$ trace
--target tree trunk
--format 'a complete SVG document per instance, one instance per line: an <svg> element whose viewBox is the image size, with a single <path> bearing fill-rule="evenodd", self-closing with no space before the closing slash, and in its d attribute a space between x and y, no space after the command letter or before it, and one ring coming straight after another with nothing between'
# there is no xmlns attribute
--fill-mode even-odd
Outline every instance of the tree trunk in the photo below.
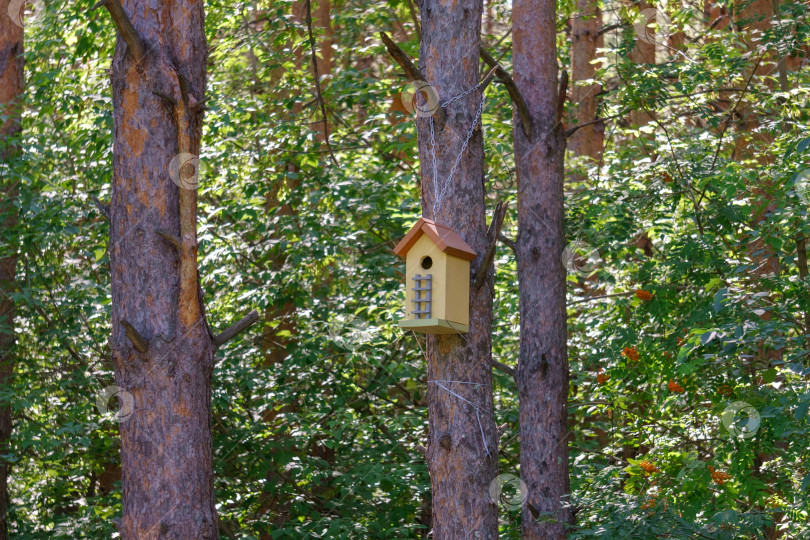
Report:
<svg viewBox="0 0 810 540"><path fill-rule="evenodd" d="M634 41L634 46L629 55L629 59L635 65L656 64L656 40L659 39L659 34L650 26L657 22L657 16L648 10L655 9L653 5L644 0L640 0L637 5L637 9L642 13L643 20L647 21L646 31L644 36L639 36L637 32ZM651 112L640 110L630 112L628 118L631 124L640 127L645 125L652 121Z"/></svg>
<svg viewBox="0 0 810 540"><path fill-rule="evenodd" d="M4 387L9 384L13 375L15 360L13 351L15 342L14 325L14 303L10 295L15 285L16 269L16 243L12 229L16 227L18 218L16 208L12 202L17 194L17 176L11 163L19 153L19 141L21 114L21 96L24 88L23 37L23 28L12 21L8 14L9 0L0 0L0 138L0 164L4 171L0 179L4 202L0 206L0 218L3 224L5 249L0 258L0 386ZM7 512L9 499L8 490L9 464L3 459L0 463L0 540L8 539ZM0 408L0 451L4 454L10 453L8 446L11 435L12 426L10 405L4 403Z"/></svg>
<svg viewBox="0 0 810 540"><path fill-rule="evenodd" d="M596 66L591 63L596 57L601 40L599 33L602 17L596 0L577 0L577 13L573 16L572 23L571 63L572 97L576 112L572 124L585 124L596 120L597 95L602 87L598 84L583 84L583 81L596 79ZM581 128L571 136L568 146L575 156L585 156L598 160L603 148L603 124L591 124Z"/></svg>
<svg viewBox="0 0 810 540"><path fill-rule="evenodd" d="M212 447L210 421L211 380L215 347L205 320L197 274L196 204L197 167L202 125L202 108L197 106L205 93L207 46L205 38L203 4L200 0L170 0L156 4L138 0L124 0L124 7L145 48L142 56L135 45L139 37L120 32L112 67L115 130L114 141L114 166L109 247L112 291L112 351L117 384L135 399L131 416L121 417L123 510L121 534L124 539L212 539L218 537L212 478ZM123 17L112 15L120 29Z"/></svg>
<svg viewBox="0 0 810 540"><path fill-rule="evenodd" d="M516 117L514 121L515 155L518 183L518 214L519 226L516 248L519 285L521 326L519 363L516 374L520 406L521 477L528 489L528 497L523 507L523 537L529 539L561 539L565 537L565 526L573 520L570 509L563 508L569 493L567 434L567 399L569 379L566 341L565 272L562 262L564 243L563 175L565 140L560 118L562 105L559 98L556 52L556 5L554 0L514 0L512 14L514 79L525 99L532 116L534 129L531 138L525 137Z"/></svg>
<svg viewBox="0 0 810 540"><path fill-rule="evenodd" d="M497 507L490 497L489 488L497 472L497 436L493 413L491 346L493 271L490 267L484 286L470 288L470 330L464 335L429 336L427 341L429 428L427 458L431 479L433 510L433 538L438 540L466 538L494 539L498 536ZM479 47L483 1L459 2L423 0L419 4L422 20L420 59L427 81L433 84L442 103L478 84ZM480 129L476 129L434 213L435 191L429 118L418 118L418 135L421 166L423 215L455 230L479 255L470 268L473 277L487 247L483 169L483 137ZM481 103L481 91L475 91L446 107L447 123L443 129L435 128L435 149L439 192L443 188Z"/></svg>

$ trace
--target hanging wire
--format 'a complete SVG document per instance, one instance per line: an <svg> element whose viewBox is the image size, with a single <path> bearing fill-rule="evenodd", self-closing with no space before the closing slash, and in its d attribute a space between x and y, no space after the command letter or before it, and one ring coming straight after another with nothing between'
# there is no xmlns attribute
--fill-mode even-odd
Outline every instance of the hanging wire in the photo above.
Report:
<svg viewBox="0 0 810 540"><path fill-rule="evenodd" d="M493 417L491 413L486 410L482 407L465 398L459 394L449 389L445 384L462 384L485 387L491 387L490 385L469 381L445 380L432 379L427 381L428 384L434 384L440 388L471 406L475 411L478 424L482 439L482 446L490 459L492 455L488 447L485 434L481 420L481 413L489 417ZM421 344L415 331L411 331L427 363L428 360L427 355Z"/></svg>
<svg viewBox="0 0 810 540"><path fill-rule="evenodd" d="M431 153L433 170L434 200L432 215L435 221L437 214L441 209L441 204L445 195L448 186L455 173L467 147L481 118L485 102L485 94L482 92L481 100L473 121L467 133L459 153L455 160L447 177L439 191L439 183L437 167L436 147L435 138L435 129L432 115L429 121L431 143ZM446 107L459 100L482 87L485 81L483 81L441 104L439 106Z"/></svg>

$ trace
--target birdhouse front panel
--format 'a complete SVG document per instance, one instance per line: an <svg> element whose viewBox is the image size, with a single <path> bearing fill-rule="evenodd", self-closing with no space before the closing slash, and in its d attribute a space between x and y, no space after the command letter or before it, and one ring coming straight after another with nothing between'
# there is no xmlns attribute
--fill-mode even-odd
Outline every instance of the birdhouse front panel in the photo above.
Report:
<svg viewBox="0 0 810 540"><path fill-rule="evenodd" d="M406 257L406 309L405 320L440 318L445 320L446 290L446 277L447 256L438 250L433 242L426 236L422 236L409 251ZM427 315L416 313L417 300L430 297L430 302L421 307L430 311ZM430 291L418 290L429 287ZM421 282L421 286L417 286L417 281Z"/></svg>
<svg viewBox="0 0 810 540"><path fill-rule="evenodd" d="M395 249L395 253L406 259L405 318L398 323L400 327L427 334L444 334L467 333L469 323L469 305L470 261L475 258L475 252L452 230L422 217Z"/></svg>

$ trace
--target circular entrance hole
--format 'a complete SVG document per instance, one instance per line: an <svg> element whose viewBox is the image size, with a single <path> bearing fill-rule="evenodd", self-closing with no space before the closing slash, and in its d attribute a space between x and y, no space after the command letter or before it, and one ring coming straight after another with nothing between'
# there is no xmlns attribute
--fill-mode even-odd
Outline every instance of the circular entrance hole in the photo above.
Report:
<svg viewBox="0 0 810 540"><path fill-rule="evenodd" d="M428 257L424 257L421 261L421 267L424 269L430 269L432 266L433 262L431 257L427 256Z"/></svg>

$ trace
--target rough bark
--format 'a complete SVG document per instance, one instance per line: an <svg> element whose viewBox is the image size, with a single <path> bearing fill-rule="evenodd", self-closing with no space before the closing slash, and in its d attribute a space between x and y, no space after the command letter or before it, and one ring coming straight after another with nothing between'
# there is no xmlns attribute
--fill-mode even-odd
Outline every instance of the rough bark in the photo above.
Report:
<svg viewBox="0 0 810 540"><path fill-rule="evenodd" d="M497 473L497 434L493 415L491 343L493 272L490 268L484 287L470 287L470 331L464 335L429 336L427 340L429 430L426 456L431 479L433 511L433 539L452 540L460 538L494 539L498 537L496 504L490 499L489 488ZM434 86L442 103L478 84L478 62L483 1L451 2L444 0L423 0L419 3L422 32L420 60L427 81ZM475 131L441 202L434 215L434 183L431 152L429 118L418 118L419 153L421 165L423 215L454 229L480 255L471 265L471 281L487 247L483 169L483 139L480 129ZM439 186L441 190L476 115L482 92L476 91L447 107L445 128L435 133Z"/></svg>
<svg viewBox="0 0 810 540"><path fill-rule="evenodd" d="M23 29L8 16L9 0L0 0L0 163L4 172L0 177L0 189L3 195L3 201L0 205L0 219L3 225L3 255L0 259L0 387L9 384L13 374L15 361L14 354L14 303L10 296L15 284L16 270L16 250L13 233L8 232L16 226L18 217L13 201L17 193L17 182L12 168L5 168L19 153L18 136L20 132L21 106L21 96L24 88L23 51ZM6 515L9 499L7 486L8 482L9 464L0 460L0 540L6 540L8 536ZM9 453L8 446L12 429L10 405L1 405L0 410L0 453Z"/></svg>
<svg viewBox="0 0 810 540"><path fill-rule="evenodd" d="M205 93L207 46L205 41L203 3L199 0L169 0L157 4L139 0L124 0L123 5L147 52L138 62L128 41L119 35L111 71L114 103L114 168L109 249L112 291L112 351L117 384L134 397L134 412L121 423L123 511L120 529L123 539L209 539L218 537L213 493L210 403L214 345L205 320L197 274L196 203L196 169L191 155L199 155L203 111L197 105ZM128 325L149 345L145 353L127 334ZM166 231L177 238L176 246L156 231ZM176 157L185 153L179 171Z"/></svg>
<svg viewBox="0 0 810 540"><path fill-rule="evenodd" d="M597 67L591 62L596 58L601 39L599 34L602 18L596 0L577 0L577 11L572 19L571 70L572 89L571 96L576 111L572 124L586 124L596 120L597 96L601 89L600 84L583 84L583 81L595 80ZM574 155L598 159L603 149L604 124L591 124L578 129L568 140L568 147Z"/></svg>
<svg viewBox="0 0 810 540"><path fill-rule="evenodd" d="M526 137L515 119L514 135L518 188L518 232L516 250L519 284L521 332L519 362L516 377L520 406L521 477L529 490L522 510L524 539L561 539L565 537L565 525L573 520L571 510L564 507L569 491L567 434L567 399L569 379L566 338L565 273L561 258L564 246L563 172L565 141L561 124L556 53L556 5L554 0L514 0L512 14L514 79L528 103L534 126L531 138Z"/></svg>

